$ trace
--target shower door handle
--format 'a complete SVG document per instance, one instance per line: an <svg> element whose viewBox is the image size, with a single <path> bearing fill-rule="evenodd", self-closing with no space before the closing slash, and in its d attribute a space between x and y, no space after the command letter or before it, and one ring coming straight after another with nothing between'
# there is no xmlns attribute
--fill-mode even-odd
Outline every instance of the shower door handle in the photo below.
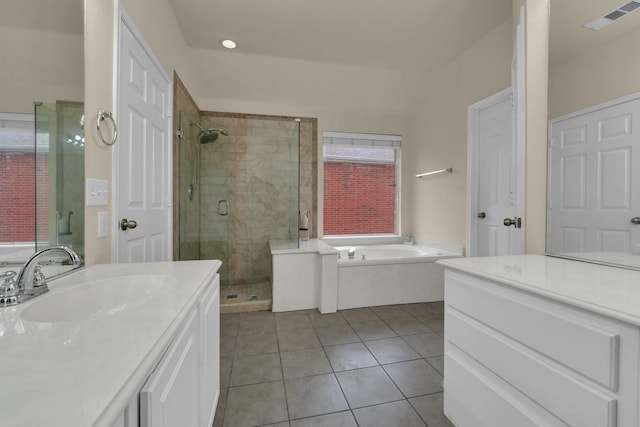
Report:
<svg viewBox="0 0 640 427"><path fill-rule="evenodd" d="M227 216L229 213L229 202L226 200L220 200L218 203L217 209L217 213L222 216Z"/></svg>

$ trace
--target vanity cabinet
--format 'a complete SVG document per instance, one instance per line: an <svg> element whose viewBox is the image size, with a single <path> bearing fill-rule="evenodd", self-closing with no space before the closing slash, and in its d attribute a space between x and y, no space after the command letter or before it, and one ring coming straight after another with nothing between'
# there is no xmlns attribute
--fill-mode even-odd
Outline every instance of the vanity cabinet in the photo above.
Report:
<svg viewBox="0 0 640 427"><path fill-rule="evenodd" d="M199 339L200 332L199 311L195 307L189 315L184 326L140 392L140 426L146 427L199 426L199 395L200 347L201 343Z"/></svg>
<svg viewBox="0 0 640 427"><path fill-rule="evenodd" d="M194 427L208 426L212 425L219 395L219 274L215 278L210 285L206 287L195 306L191 309L178 333L145 383L138 396L134 397L127 408L112 427L171 427L175 426Z"/></svg>
<svg viewBox="0 0 640 427"><path fill-rule="evenodd" d="M444 412L456 426L520 426L639 427L639 355L640 332L639 326L572 304L569 298L553 298L541 284L542 291L533 287L531 292L524 287L512 287L507 280L491 280L491 276L447 269L445 275L445 347ZM618 289L603 286L599 288L605 295Z"/></svg>
<svg viewBox="0 0 640 427"><path fill-rule="evenodd" d="M219 275L216 275L214 286L211 286L206 289L199 303L200 317L200 329L202 338L201 353L200 398L200 416L202 426L212 426L216 410L220 389L220 320L220 308Z"/></svg>

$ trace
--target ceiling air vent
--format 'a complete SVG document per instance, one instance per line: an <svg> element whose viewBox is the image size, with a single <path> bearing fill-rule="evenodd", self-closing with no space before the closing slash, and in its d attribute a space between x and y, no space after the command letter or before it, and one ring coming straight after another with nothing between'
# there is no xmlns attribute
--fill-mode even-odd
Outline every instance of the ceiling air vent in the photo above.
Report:
<svg viewBox="0 0 640 427"><path fill-rule="evenodd" d="M603 16L595 19L595 20L589 23L584 25L584 27L590 29L595 30L599 30L619 19L639 8L640 8L640 2L634 1L630 1L609 12Z"/></svg>
<svg viewBox="0 0 640 427"><path fill-rule="evenodd" d="M625 15L626 15L626 13L620 10L616 10L612 12L605 16L605 18L613 21Z"/></svg>
<svg viewBox="0 0 640 427"><path fill-rule="evenodd" d="M635 1L630 1L632 2L627 3L620 7L618 8L621 10L625 12L629 13L635 10L640 7L640 3Z"/></svg>

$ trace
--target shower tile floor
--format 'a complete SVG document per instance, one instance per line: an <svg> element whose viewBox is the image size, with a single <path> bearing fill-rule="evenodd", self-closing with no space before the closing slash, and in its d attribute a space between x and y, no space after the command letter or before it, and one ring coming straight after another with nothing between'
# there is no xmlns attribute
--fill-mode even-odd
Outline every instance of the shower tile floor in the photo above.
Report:
<svg viewBox="0 0 640 427"><path fill-rule="evenodd" d="M216 427L276 426L281 427L323 426L452 427L442 411L443 347L443 306L442 302L373 307L340 311L336 313L323 315L316 310L275 313L264 311L221 315L221 392L214 423Z"/></svg>
<svg viewBox="0 0 640 427"><path fill-rule="evenodd" d="M220 310L221 314L261 311L270 310L272 306L272 296L271 287L269 282L263 282L263 283L243 285L220 286L221 300Z"/></svg>

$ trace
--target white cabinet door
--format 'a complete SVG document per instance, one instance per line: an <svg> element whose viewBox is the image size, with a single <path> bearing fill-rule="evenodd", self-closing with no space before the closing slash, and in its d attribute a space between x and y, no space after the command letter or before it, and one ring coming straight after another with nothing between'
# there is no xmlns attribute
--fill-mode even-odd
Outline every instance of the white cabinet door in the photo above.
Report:
<svg viewBox="0 0 640 427"><path fill-rule="evenodd" d="M201 324L200 328L201 332L201 379L200 388L201 397L200 406L202 425L209 426L213 424L219 393L220 382L219 355L219 336L220 332L219 311L220 298L219 287L220 278L218 273L210 286L205 291L199 302L200 318Z"/></svg>
<svg viewBox="0 0 640 427"><path fill-rule="evenodd" d="M547 218L547 252L563 253L580 252L623 252L640 253L640 225L632 223L631 219L640 216L640 193L634 186L633 172L640 170L640 150L635 147L640 126L640 100L636 99L551 122L551 132L549 164L549 198Z"/></svg>
<svg viewBox="0 0 640 427"><path fill-rule="evenodd" d="M194 309L188 316L183 328L145 385L140 393L140 426L145 427L198 427L202 425L199 420L200 384L199 380L200 368L200 350L199 345L200 323L198 310Z"/></svg>

